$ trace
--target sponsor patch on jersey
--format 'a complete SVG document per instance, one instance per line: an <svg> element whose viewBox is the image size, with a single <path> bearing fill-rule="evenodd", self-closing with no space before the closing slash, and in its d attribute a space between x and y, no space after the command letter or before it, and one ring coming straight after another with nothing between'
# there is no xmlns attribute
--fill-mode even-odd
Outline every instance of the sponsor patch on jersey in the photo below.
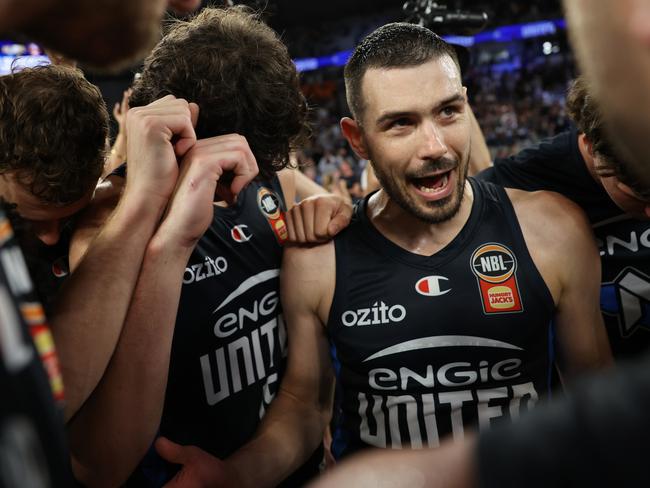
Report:
<svg viewBox="0 0 650 488"><path fill-rule="evenodd" d="M288 231L285 219L285 215L281 208L280 199L276 194L267 188L261 187L258 191L257 197L258 207L269 223L279 243L280 244L284 244L288 237Z"/></svg>
<svg viewBox="0 0 650 488"><path fill-rule="evenodd" d="M470 261L471 269L477 279L482 301L483 309L486 314L521 312L523 309L516 275L517 261L513 252L505 246L497 243L488 243L477 248L472 255Z"/></svg>
<svg viewBox="0 0 650 488"><path fill-rule="evenodd" d="M248 242L252 238L253 234L248 230L248 226L244 224L239 225L235 225L231 230L231 236L234 241L240 243Z"/></svg>
<svg viewBox="0 0 650 488"><path fill-rule="evenodd" d="M451 288L442 289L442 281L448 281L448 278L441 276L426 276L417 281L415 285L415 289L418 294L425 296L441 296L446 294L451 291Z"/></svg>
<svg viewBox="0 0 650 488"><path fill-rule="evenodd" d="M401 305L388 305L382 301L372 303L371 307L345 311L341 316L341 321L346 327L391 324L402 322L406 316L406 308Z"/></svg>

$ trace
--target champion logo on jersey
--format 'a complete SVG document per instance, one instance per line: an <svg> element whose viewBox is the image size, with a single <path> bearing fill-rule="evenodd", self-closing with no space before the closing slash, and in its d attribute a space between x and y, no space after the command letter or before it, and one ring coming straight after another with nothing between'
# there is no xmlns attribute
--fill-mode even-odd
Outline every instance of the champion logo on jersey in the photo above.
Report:
<svg viewBox="0 0 650 488"><path fill-rule="evenodd" d="M69 272L68 260L66 256L63 256L56 259L52 264L52 272L55 277L60 278L67 276Z"/></svg>
<svg viewBox="0 0 650 488"><path fill-rule="evenodd" d="M451 291L451 288L442 289L441 281L449 281L447 277L441 276L426 276L417 281L415 288L416 292L424 296L441 296L446 294Z"/></svg>
<svg viewBox="0 0 650 488"><path fill-rule="evenodd" d="M470 266L478 281L484 312L485 314L521 312L523 310L516 275L517 262L514 253L505 246L497 243L488 243L480 246L475 250L470 259Z"/></svg>
<svg viewBox="0 0 650 488"><path fill-rule="evenodd" d="M252 238L253 234L248 230L248 226L244 224L239 225L235 225L231 230L231 236L234 241L240 243L248 242Z"/></svg>

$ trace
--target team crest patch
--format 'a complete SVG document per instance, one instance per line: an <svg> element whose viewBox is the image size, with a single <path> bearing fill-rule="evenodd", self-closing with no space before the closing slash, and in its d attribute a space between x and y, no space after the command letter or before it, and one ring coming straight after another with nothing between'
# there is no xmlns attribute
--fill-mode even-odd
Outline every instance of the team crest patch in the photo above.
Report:
<svg viewBox="0 0 650 488"><path fill-rule="evenodd" d="M257 199L258 207L269 223L279 243L282 244L288 239L288 231L286 225L285 216L282 210L279 197L273 192L266 188L262 187L258 190Z"/></svg>
<svg viewBox="0 0 650 488"><path fill-rule="evenodd" d="M514 253L505 246L495 243L489 243L481 246L475 250L471 257L471 270L477 278L482 299L483 309L486 314L519 312L523 310L516 275L517 262Z"/></svg>

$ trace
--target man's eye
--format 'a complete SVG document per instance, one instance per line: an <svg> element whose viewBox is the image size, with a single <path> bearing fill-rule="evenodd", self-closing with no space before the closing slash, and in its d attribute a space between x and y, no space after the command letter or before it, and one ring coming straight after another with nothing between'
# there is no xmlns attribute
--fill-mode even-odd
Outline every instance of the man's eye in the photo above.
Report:
<svg viewBox="0 0 650 488"><path fill-rule="evenodd" d="M398 128L407 126L411 124L410 120L406 118L400 118L391 122L390 126L391 128L396 127Z"/></svg>
<svg viewBox="0 0 650 488"><path fill-rule="evenodd" d="M441 112L443 116L448 117L452 117L458 113L458 109L454 106L448 106L443 108Z"/></svg>

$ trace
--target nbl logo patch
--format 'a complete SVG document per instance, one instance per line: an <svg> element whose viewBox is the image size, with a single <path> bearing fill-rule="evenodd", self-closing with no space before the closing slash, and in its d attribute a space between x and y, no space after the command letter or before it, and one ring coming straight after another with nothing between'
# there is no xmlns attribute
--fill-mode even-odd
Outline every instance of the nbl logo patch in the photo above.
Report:
<svg viewBox="0 0 650 488"><path fill-rule="evenodd" d="M477 278L482 299L483 309L486 314L519 312L523 310L516 275L517 260L513 252L505 246L495 243L489 243L481 246L475 250L471 257L471 270Z"/></svg>
<svg viewBox="0 0 650 488"><path fill-rule="evenodd" d="M262 187L258 190L257 199L258 207L267 220L273 231L279 243L282 244L288 239L288 231L286 225L284 212L282 210L279 197L273 192L266 188Z"/></svg>

